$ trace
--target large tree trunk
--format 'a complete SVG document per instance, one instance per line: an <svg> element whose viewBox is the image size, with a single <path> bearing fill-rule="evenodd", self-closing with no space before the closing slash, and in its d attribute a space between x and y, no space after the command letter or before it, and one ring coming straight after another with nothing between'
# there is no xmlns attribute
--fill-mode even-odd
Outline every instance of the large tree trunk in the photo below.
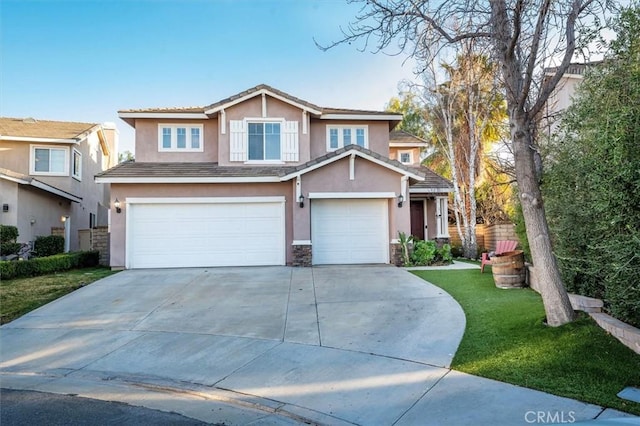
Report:
<svg viewBox="0 0 640 426"><path fill-rule="evenodd" d="M548 325L553 326L558 326L571 322L574 318L574 313L567 293L564 287L555 258L552 251L551 240L535 165L535 157L536 153L532 139L531 131L533 124L524 113L510 116L511 126L511 132L515 161L516 175L525 223L527 236L536 273L536 278L539 283Z"/></svg>

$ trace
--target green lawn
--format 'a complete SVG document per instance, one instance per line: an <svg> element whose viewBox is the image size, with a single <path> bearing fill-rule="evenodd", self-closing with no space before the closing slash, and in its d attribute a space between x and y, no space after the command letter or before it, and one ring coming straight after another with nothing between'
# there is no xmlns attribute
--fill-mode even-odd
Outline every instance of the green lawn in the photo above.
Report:
<svg viewBox="0 0 640 426"><path fill-rule="evenodd" d="M95 268L86 268L29 278L21 278L0 281L0 325L9 322L41 306L90 283L115 273L107 268L97 267Z"/></svg>
<svg viewBox="0 0 640 426"><path fill-rule="evenodd" d="M586 314L581 314L578 320L562 327L552 328L543 324L545 314L540 295L529 289L499 289L495 287L490 268L486 268L483 275L477 270L417 271L413 273L445 290L459 302L466 314L467 324L463 338L452 364L452 368L464 372L621 410L640 415L640 404L620 399L615 395L626 386L640 386L640 356L606 333Z"/></svg>

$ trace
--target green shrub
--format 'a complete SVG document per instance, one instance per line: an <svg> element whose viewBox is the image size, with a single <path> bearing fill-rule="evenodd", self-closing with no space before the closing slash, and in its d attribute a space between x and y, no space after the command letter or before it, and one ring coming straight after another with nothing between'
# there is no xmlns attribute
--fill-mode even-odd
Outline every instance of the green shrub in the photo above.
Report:
<svg viewBox="0 0 640 426"><path fill-rule="evenodd" d="M449 247L451 248L450 249L452 256L458 258L463 257L463 251L462 246L458 245L453 245Z"/></svg>
<svg viewBox="0 0 640 426"><path fill-rule="evenodd" d="M3 279L9 279L42 275L71 269L97 266L99 262L99 251L89 251L87 252L76 252L45 257L34 258L22 261L0 261L0 277Z"/></svg>
<svg viewBox="0 0 640 426"><path fill-rule="evenodd" d="M450 264L453 260L452 249L450 245L445 243L442 247L437 250L437 259L444 263Z"/></svg>
<svg viewBox="0 0 640 426"><path fill-rule="evenodd" d="M19 252L22 246L20 243L0 243L0 255L5 256L16 254Z"/></svg>
<svg viewBox="0 0 640 426"><path fill-rule="evenodd" d="M437 251L437 247L435 241L428 241L418 240L414 242L414 247L413 252L411 255L411 260L414 265L424 266L425 265L429 265L433 263L435 259Z"/></svg>
<svg viewBox="0 0 640 426"><path fill-rule="evenodd" d="M0 225L0 243L15 242L19 234L17 227L13 226L4 225Z"/></svg>
<svg viewBox="0 0 640 426"><path fill-rule="evenodd" d="M38 236L35 241L34 246L34 251L38 257L46 257L56 255L64 252L64 237L53 235L48 236Z"/></svg>
<svg viewBox="0 0 640 426"><path fill-rule="evenodd" d="M18 228L14 226L0 225L0 255L6 256L18 253L21 247L21 244L17 243L16 240L19 234Z"/></svg>

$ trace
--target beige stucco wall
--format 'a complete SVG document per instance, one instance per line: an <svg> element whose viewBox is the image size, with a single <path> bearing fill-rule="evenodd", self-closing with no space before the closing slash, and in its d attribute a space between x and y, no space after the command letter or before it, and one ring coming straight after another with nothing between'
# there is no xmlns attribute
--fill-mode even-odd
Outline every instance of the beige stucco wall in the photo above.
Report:
<svg viewBox="0 0 640 426"><path fill-rule="evenodd" d="M262 118L262 96L257 96L246 101L231 107L225 110L226 124L226 130L225 134L219 133L219 154L218 156L220 165L244 166L244 162L230 162L230 120L242 120L246 118ZM309 142L310 138L310 130L307 126L307 134L303 134L303 115L302 110L292 105L266 95L266 118L283 118L287 121L298 121L299 151L299 162L287 162L286 165L295 165L304 163L310 160ZM309 119L307 115L307 123Z"/></svg>
<svg viewBox="0 0 640 426"><path fill-rule="evenodd" d="M292 210L298 206L292 203L293 190L291 181L282 183L240 184L112 184L111 188L112 198L118 198L122 203L122 211L119 215L113 208L111 214L111 253L110 266L114 268L120 268L125 266L126 245L126 231L125 227L127 211L126 201L128 197L237 197L270 196L284 196L286 200L285 204L286 238L286 262L290 263L292 259L291 241L293 232L292 227Z"/></svg>
<svg viewBox="0 0 640 426"><path fill-rule="evenodd" d="M325 120L313 119L311 122L311 158L315 158L327 154L327 125L338 125L342 126L351 125L355 127L360 126L367 126L369 143L368 149L385 156L389 156L389 126L387 121L358 121L336 120Z"/></svg>
<svg viewBox="0 0 640 426"><path fill-rule="evenodd" d="M19 204L17 225L19 230L19 242L27 243L34 240L39 236L46 236L51 235L51 227L64 227L61 221L62 216L71 216L71 231L70 248L72 251L78 249L77 225L74 227L75 220L71 214L71 202L65 200L41 190L24 185L20 185L18 189L18 204Z"/></svg>
<svg viewBox="0 0 640 426"><path fill-rule="evenodd" d="M144 119L135 119L135 158L136 162L216 162L218 149L218 121L216 117L208 120ZM185 125L194 124L198 124L203 125L203 152L159 152L158 125L161 124L181 124Z"/></svg>
<svg viewBox="0 0 640 426"><path fill-rule="evenodd" d="M12 226L17 226L18 210L18 184L4 179L0 179L0 224ZM2 204L8 204L9 208L9 212L2 212Z"/></svg>
<svg viewBox="0 0 640 426"><path fill-rule="evenodd" d="M389 158L391 159L400 161L399 158L399 152L405 152L409 151L412 153L412 157L413 161L412 165L416 166L420 165L420 148L407 148L393 147L389 147Z"/></svg>
<svg viewBox="0 0 640 426"><path fill-rule="evenodd" d="M108 185L94 183L94 176L103 170L103 165L113 163L112 159L103 155L98 134L94 132L77 144L36 143L5 141L0 142L0 167L25 175L81 198L82 202L70 204L66 199L49 194L44 191L24 185L20 185L20 195L17 202L19 207L14 210L21 211L13 222L23 224L19 226L21 242L27 242L40 235L50 235L50 228L61 226L60 217L63 213L71 217L71 233L70 250L79 249L77 230L89 228L89 213L96 215L97 225L106 225L106 212L110 197ZM65 148L68 152L69 174L65 176L30 175L31 148L33 145L46 147ZM81 178L77 179L71 176L74 149L81 153ZM115 145L117 141L117 134L112 130L110 143ZM30 224L33 215L37 216L35 225ZM38 209L51 210L38 213ZM66 206L60 210L58 203Z"/></svg>
<svg viewBox="0 0 640 426"><path fill-rule="evenodd" d="M342 159L303 175L301 179L302 192L307 200L303 209L294 209L294 217L293 240L311 240L311 215L313 207L312 200L309 200L309 193L314 192L385 192L400 194L401 188L401 175L393 171L380 166L360 157L355 157L355 180L350 180L349 171L349 158ZM405 203L402 208L397 208L397 197L388 200L389 210L389 240L396 239L399 231L410 233L410 216L409 203Z"/></svg>

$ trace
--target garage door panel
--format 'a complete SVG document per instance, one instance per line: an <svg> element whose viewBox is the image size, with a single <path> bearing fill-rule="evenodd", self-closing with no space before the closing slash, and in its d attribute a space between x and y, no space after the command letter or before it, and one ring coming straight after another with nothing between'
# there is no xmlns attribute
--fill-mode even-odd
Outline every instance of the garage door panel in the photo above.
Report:
<svg viewBox="0 0 640 426"><path fill-rule="evenodd" d="M312 211L312 250L313 264L388 263L388 221L387 200L381 199L342 199L340 200L313 200L311 205Z"/></svg>
<svg viewBox="0 0 640 426"><path fill-rule="evenodd" d="M283 202L257 202L253 203L132 204L130 209L129 232L127 245L130 268L174 267L241 266L264 265L281 265L285 263Z"/></svg>

